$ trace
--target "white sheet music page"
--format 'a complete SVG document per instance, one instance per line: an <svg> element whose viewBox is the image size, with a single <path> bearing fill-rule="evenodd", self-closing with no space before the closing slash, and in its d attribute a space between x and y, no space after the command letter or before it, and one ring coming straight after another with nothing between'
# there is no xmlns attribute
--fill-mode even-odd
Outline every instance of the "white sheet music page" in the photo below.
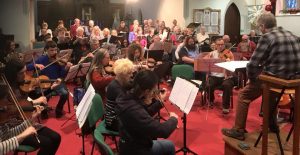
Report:
<svg viewBox="0 0 300 155"><path fill-rule="evenodd" d="M233 72L238 68L246 68L246 67L249 62L250 61L230 61L226 62L216 63L215 65L223 68L232 72Z"/></svg>
<svg viewBox="0 0 300 155"><path fill-rule="evenodd" d="M90 85L87 90L85 94L79 104L77 108L76 109L76 115L79 127L81 128L84 124L88 115L89 112L92 104L92 100L95 95L95 91L92 85Z"/></svg>
<svg viewBox="0 0 300 155"><path fill-rule="evenodd" d="M198 90L198 88L193 84L188 81L181 78L177 77L171 92L169 99L172 103L179 107L180 110L188 114L194 102L194 100L197 94ZM195 91L196 89L197 91Z"/></svg>
<svg viewBox="0 0 300 155"><path fill-rule="evenodd" d="M198 92L199 88L195 86L196 85L190 83L192 88L191 89L191 90L188 100L184 109L183 112L187 114L189 113L193 105Z"/></svg>

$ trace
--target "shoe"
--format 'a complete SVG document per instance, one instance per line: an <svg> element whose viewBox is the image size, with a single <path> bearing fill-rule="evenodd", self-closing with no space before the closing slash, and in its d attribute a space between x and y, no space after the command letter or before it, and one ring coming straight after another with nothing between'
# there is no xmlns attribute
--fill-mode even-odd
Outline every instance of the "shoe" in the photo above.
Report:
<svg viewBox="0 0 300 155"><path fill-rule="evenodd" d="M236 139L244 141L245 139L245 137L244 132L240 131L237 129L231 129L223 128L221 131L223 135Z"/></svg>
<svg viewBox="0 0 300 155"><path fill-rule="evenodd" d="M228 109L227 109L223 108L222 112L223 114L227 114L231 111Z"/></svg>

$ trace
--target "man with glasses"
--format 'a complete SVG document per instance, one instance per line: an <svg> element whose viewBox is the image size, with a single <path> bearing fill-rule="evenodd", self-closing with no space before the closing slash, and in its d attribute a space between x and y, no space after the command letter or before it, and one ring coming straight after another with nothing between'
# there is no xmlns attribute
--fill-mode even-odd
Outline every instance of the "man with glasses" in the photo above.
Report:
<svg viewBox="0 0 300 155"><path fill-rule="evenodd" d="M68 92L66 87L64 83L62 83L62 79L66 76L66 72L72 64L68 62L64 65L60 65L59 63L54 63L50 65L49 64L56 60L57 50L58 50L57 45L54 41L48 41L46 44L44 50L45 48L46 55L44 55L35 60L35 65L34 67L34 63L28 64L27 66L27 70L30 71L35 70L35 66L38 69L40 70L40 75L45 75L51 79L56 79L56 82L53 83L50 88L45 91L44 93L46 96L54 91L58 94L59 94L60 98L56 107L56 117L58 118L62 117L63 113L63 107L68 97ZM44 67L48 65L50 66L46 67Z"/></svg>
<svg viewBox="0 0 300 155"><path fill-rule="evenodd" d="M223 91L222 99L223 105L223 114L228 114L229 112L230 102L230 98L232 94L232 90L233 88L237 83L237 78L230 73L229 72L221 73L211 72L208 78L208 82L206 84L206 91L208 92L209 104L210 108L213 108L214 102L214 91L216 88L221 86L221 88ZM216 40L216 50L215 50L211 52L206 56L203 58L208 58L221 59L226 61L230 61L234 60L234 57L231 51L227 49L225 49L225 44L223 39L221 38L220 38Z"/></svg>
<svg viewBox="0 0 300 155"><path fill-rule="evenodd" d="M286 30L281 27L276 27L276 20L273 14L269 13L264 13L257 19L257 24L260 30L263 34L258 43L257 47L252 56L247 66L247 72L249 80L248 84L241 90L238 97L238 101L236 115L236 119L233 128L229 129L222 129L222 133L227 136L232 137L236 139L243 140L245 139L244 133L246 132L246 123L249 106L250 103L262 95L261 82L258 78L260 73L266 74L285 79L295 79L300 77L296 75L300 70L300 45L297 36ZM271 91L269 100L270 106L269 127L271 132L279 132L276 117L276 109L277 105L275 104L279 97L279 94Z"/></svg>

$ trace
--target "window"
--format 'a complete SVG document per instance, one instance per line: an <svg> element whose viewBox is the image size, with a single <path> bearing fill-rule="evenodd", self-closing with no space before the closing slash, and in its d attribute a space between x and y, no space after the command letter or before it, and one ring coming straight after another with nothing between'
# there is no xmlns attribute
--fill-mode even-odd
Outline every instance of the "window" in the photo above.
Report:
<svg viewBox="0 0 300 155"><path fill-rule="evenodd" d="M285 0L285 3L286 9L297 8L297 4L298 6L297 1L298 0Z"/></svg>

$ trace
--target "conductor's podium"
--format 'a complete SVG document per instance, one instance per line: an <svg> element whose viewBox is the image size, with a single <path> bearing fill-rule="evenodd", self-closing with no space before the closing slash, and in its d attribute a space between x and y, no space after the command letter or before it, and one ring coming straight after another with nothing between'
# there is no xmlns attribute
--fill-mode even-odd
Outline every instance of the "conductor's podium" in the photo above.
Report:
<svg viewBox="0 0 300 155"><path fill-rule="evenodd" d="M262 154L262 145L261 141L257 146L258 147L254 147L254 144L256 140L259 135L259 132L255 132L253 133L248 133L244 136L246 137L245 141L241 141L236 139L225 136L224 135L223 139L225 143L225 147L224 154L227 155L258 155ZM269 137L268 141L269 143L268 148L269 146L268 153L270 155L276 155L276 154L280 155L280 150L278 146L277 139L275 133L269 133ZM280 136L282 140L283 144L284 152L285 155L292 155L292 140L291 138L289 142L285 142L284 140L287 136L287 133L281 132ZM242 142L243 142L249 145L251 149L247 150L243 150L237 145Z"/></svg>
<svg viewBox="0 0 300 155"><path fill-rule="evenodd" d="M259 78L262 82L263 86L263 94L262 98L263 102L263 117L262 146L261 151L262 149L262 155L267 155L270 149L268 147L268 140L269 114L270 113L269 108L270 102L269 104L270 91L275 88L280 89L290 89L295 90L295 99L294 112L294 116L295 116L293 121L294 129L293 140L291 140L293 144L292 149L292 151L294 155L298 155L300 154L299 150L300 122L300 79L288 80L287 80L266 75L260 75Z"/></svg>

